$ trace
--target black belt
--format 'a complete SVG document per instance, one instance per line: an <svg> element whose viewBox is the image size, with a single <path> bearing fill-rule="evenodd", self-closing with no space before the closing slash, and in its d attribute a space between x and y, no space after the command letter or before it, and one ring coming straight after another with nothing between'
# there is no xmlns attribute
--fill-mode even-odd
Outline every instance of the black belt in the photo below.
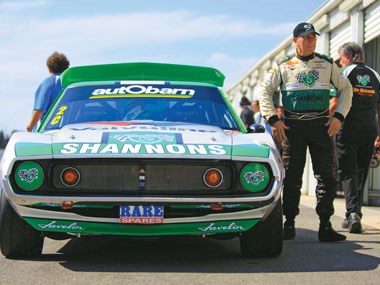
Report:
<svg viewBox="0 0 380 285"><path fill-rule="evenodd" d="M321 111L318 111L320 110L314 111L302 112L300 113L284 110L284 118L288 119L303 120L311 120L325 117L329 117L329 109Z"/></svg>

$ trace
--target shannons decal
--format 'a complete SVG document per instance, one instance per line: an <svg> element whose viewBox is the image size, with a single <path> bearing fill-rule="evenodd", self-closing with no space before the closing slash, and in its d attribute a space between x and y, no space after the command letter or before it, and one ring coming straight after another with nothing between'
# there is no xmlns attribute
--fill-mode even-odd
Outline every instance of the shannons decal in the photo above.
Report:
<svg viewBox="0 0 380 285"><path fill-rule="evenodd" d="M182 135L179 133L159 133L153 132L149 133L143 132L135 132L127 133L123 132L119 133L115 132L109 132L111 133L104 132L102 138L102 143L129 143L152 144L182 144L183 142Z"/></svg>
<svg viewBox="0 0 380 285"><path fill-rule="evenodd" d="M62 144L54 145L54 153L65 154L179 154L202 155L226 155L227 151L226 147L222 145L212 145L190 144L168 144L164 145L160 144L111 144L89 143L77 144L79 143L70 143L66 144Z"/></svg>
<svg viewBox="0 0 380 285"><path fill-rule="evenodd" d="M38 179L38 170L35 168L31 168L33 169L21 169L18 173L19 176L21 180L26 182L30 184L31 183L35 180Z"/></svg>
<svg viewBox="0 0 380 285"><path fill-rule="evenodd" d="M296 75L296 77L299 83L303 83L308 87L312 87L319 78L319 72L315 70L312 70L307 73L305 72L304 71Z"/></svg>
<svg viewBox="0 0 380 285"><path fill-rule="evenodd" d="M258 171L254 172L248 172L244 174L244 176L246 180L246 182L250 184L257 185L261 182L264 181L264 172L262 171Z"/></svg>
<svg viewBox="0 0 380 285"><path fill-rule="evenodd" d="M173 142L176 138L172 135L163 135L157 134L159 135L151 134L141 134L143 135L135 134L130 134L132 135L126 134L119 134L121 135L116 135L111 138L113 138L121 142L126 142L131 141L129 142L144 143L159 143L164 141L167 142Z"/></svg>

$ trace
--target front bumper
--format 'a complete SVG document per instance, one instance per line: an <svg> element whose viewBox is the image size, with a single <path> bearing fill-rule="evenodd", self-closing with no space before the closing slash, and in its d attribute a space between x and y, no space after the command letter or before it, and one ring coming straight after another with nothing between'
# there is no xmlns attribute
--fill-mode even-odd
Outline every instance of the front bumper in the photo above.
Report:
<svg viewBox="0 0 380 285"><path fill-rule="evenodd" d="M235 233L247 231L259 221L266 218L270 213L280 198L282 186L276 181L273 186L272 190L268 195L260 197L216 197L154 197L150 196L138 197L134 196L130 197L126 196L115 197L83 196L31 196L15 194L11 189L9 181L5 179L3 183L3 189L18 215L20 216L36 229L40 231L71 233L79 235L84 234L103 234L137 236L152 236L194 234L202 235L222 233ZM160 205L200 205L216 203L229 204L247 204L252 208L231 212L216 212L201 216L173 218L165 218L162 224L121 224L119 218L86 216L63 210L53 210L37 208L33 206L40 203L62 204L66 202L100 205L114 204L125 205L131 204Z"/></svg>

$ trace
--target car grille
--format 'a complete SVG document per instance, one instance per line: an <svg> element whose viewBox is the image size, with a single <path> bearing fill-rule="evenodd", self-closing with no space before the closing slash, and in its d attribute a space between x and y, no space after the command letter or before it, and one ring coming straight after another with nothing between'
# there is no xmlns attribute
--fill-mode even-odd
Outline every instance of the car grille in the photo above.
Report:
<svg viewBox="0 0 380 285"><path fill-rule="evenodd" d="M76 161L53 164L51 168L51 181L53 191L63 191L67 193L68 188L75 190L75 194L82 193L131 193L135 192L158 193L176 193L193 191L196 192L209 190L210 191L230 191L232 181L233 165L228 162L215 161L211 162L182 160L166 160L158 161L126 160L127 159L110 162L96 161L89 163L88 159L86 162ZM208 168L218 168L223 175L223 181L219 186L211 188L206 185L203 181L203 175ZM80 181L76 186L72 187L65 186L61 179L61 172L68 167L77 169L80 174Z"/></svg>

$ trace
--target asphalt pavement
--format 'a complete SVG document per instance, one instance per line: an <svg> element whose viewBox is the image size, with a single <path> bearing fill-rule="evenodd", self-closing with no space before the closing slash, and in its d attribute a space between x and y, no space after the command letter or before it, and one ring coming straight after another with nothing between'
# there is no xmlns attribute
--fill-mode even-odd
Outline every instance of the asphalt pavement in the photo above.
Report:
<svg viewBox="0 0 380 285"><path fill-rule="evenodd" d="M380 229L380 207L376 206L363 206L362 209L363 216L361 221L363 226L367 226L373 228ZM334 203L335 212L335 216L342 218L342 222L345 218L345 198L335 198ZM316 197L311 195L301 195L301 204L307 207L315 208L316 202Z"/></svg>

